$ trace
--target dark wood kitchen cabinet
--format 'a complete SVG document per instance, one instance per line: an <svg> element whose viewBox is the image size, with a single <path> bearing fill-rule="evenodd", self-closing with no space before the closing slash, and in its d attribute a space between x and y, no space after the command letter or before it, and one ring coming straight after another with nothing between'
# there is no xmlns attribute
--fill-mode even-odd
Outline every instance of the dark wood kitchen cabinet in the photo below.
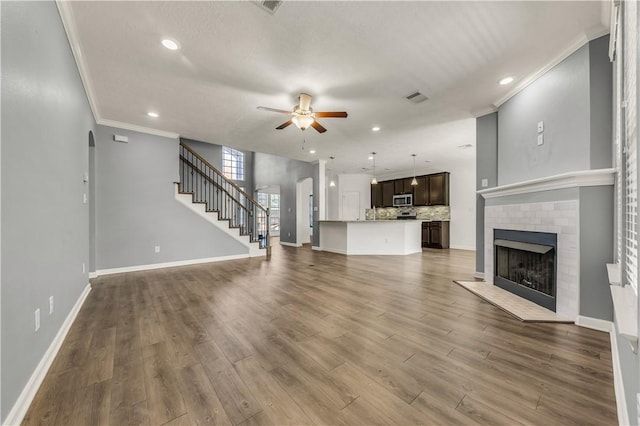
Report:
<svg viewBox="0 0 640 426"><path fill-rule="evenodd" d="M414 190L414 206L424 206L428 205L428 195L427 191L428 185L428 180L427 176L420 176L416 178L418 184Z"/></svg>
<svg viewBox="0 0 640 426"><path fill-rule="evenodd" d="M382 186L380 183L373 185L371 185L371 199L372 207L374 207L378 208L383 207L383 197Z"/></svg>
<svg viewBox="0 0 640 426"><path fill-rule="evenodd" d="M394 181L393 179L394 187L394 194L403 194L404 192L404 188L403 179L395 179Z"/></svg>
<svg viewBox="0 0 640 426"><path fill-rule="evenodd" d="M393 207L393 196L395 193L395 181L384 181L377 184L382 186L382 193L383 207Z"/></svg>
<svg viewBox="0 0 640 426"><path fill-rule="evenodd" d="M447 172L428 175L428 205L449 205L449 173Z"/></svg>
<svg viewBox="0 0 640 426"><path fill-rule="evenodd" d="M412 177L410 178L406 178L402 179L403 185L403 193L408 194L413 194L414 188L414 186L410 185L413 179Z"/></svg>
<svg viewBox="0 0 640 426"><path fill-rule="evenodd" d="M434 221L432 222L423 222L422 227L422 246L432 248L445 249L449 248L449 221Z"/></svg>

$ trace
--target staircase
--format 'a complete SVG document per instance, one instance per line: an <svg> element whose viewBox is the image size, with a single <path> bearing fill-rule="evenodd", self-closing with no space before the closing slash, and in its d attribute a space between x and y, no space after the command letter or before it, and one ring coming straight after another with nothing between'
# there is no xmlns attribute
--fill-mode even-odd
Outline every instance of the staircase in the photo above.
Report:
<svg viewBox="0 0 640 426"><path fill-rule="evenodd" d="M249 257L270 255L269 226L269 211L261 206L237 185L228 179L224 175L188 146L181 140L180 145L180 182L175 184L175 199L246 246L249 250Z"/></svg>

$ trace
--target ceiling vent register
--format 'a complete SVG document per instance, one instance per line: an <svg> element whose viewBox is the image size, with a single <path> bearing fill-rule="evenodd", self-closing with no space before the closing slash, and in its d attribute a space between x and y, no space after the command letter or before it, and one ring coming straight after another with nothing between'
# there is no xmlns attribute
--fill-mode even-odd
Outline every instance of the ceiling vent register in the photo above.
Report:
<svg viewBox="0 0 640 426"><path fill-rule="evenodd" d="M271 14L275 14L275 13L280 6L281 6L282 2L281 0L261 0L263 1L259 1L255 2L257 5Z"/></svg>
<svg viewBox="0 0 640 426"><path fill-rule="evenodd" d="M406 99L411 102L417 104L425 101L429 99L423 94L417 91L407 96L406 95Z"/></svg>

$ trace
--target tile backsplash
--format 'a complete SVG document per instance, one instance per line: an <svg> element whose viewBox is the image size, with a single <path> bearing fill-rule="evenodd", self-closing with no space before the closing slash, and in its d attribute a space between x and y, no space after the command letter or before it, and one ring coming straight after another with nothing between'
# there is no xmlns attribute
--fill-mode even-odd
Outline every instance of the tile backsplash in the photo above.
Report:
<svg viewBox="0 0 640 426"><path fill-rule="evenodd" d="M441 220L450 220L450 206L426 206L424 207L375 208L375 220L395 220L398 215L406 212L415 213L418 220L432 220L436 221ZM367 220L374 220L374 209L366 209L365 214Z"/></svg>

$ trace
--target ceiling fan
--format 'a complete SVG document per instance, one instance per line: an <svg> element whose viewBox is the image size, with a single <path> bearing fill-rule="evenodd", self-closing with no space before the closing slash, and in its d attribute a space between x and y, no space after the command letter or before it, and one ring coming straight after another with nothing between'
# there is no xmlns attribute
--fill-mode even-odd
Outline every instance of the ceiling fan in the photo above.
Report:
<svg viewBox="0 0 640 426"><path fill-rule="evenodd" d="M304 93L300 93L299 98L299 104L293 107L292 111L283 110L260 106L257 107L258 109L285 114L294 116L292 118L276 128L277 130L281 130L294 123L300 130L304 131L310 126L320 133L324 133L328 130L317 122L315 118L345 118L348 116L347 112L314 112L310 106L311 100L311 95Z"/></svg>

